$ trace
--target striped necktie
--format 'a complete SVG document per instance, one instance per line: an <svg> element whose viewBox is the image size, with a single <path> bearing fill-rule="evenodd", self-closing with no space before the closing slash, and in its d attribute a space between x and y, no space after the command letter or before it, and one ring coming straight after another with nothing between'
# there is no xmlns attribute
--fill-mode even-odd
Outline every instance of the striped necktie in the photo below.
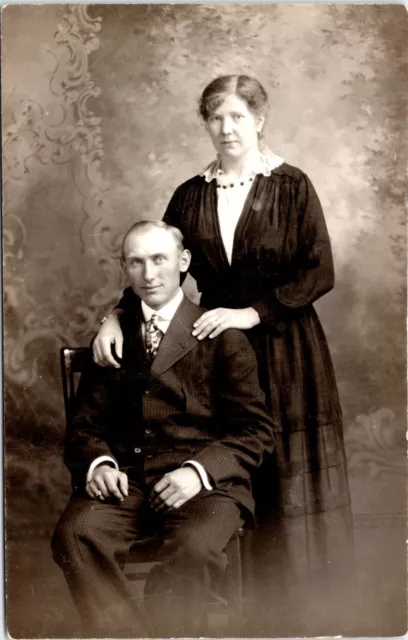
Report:
<svg viewBox="0 0 408 640"><path fill-rule="evenodd" d="M155 357L159 348L159 346L164 334L159 328L157 324L159 317L157 314L153 314L149 322L147 322L146 327L145 341L147 354L152 361Z"/></svg>

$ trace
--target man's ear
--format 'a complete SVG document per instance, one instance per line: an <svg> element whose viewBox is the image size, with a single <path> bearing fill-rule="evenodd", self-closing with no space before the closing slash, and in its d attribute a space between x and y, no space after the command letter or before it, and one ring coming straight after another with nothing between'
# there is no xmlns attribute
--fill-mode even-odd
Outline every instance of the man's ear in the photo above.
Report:
<svg viewBox="0 0 408 640"><path fill-rule="evenodd" d="M191 254L189 250L188 249L184 249L182 253L180 255L179 262L179 266L180 272L187 272L189 268L191 261Z"/></svg>
<svg viewBox="0 0 408 640"><path fill-rule="evenodd" d="M120 263L121 267L125 274L127 274L126 264L124 259L122 256L120 259Z"/></svg>

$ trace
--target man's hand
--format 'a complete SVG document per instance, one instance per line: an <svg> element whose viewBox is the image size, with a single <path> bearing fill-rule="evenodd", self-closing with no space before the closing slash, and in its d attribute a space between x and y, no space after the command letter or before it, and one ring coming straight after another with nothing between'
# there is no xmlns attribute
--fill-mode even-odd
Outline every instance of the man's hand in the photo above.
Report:
<svg viewBox="0 0 408 640"><path fill-rule="evenodd" d="M183 504L199 493L202 488L202 484L201 479L197 471L192 467L186 466L165 474L161 479L153 488L151 496L151 503L153 508L157 511L171 508L176 509L180 508Z"/></svg>
<svg viewBox="0 0 408 640"><path fill-rule="evenodd" d="M122 502L124 498L128 496L128 479L126 474L106 464L99 464L93 472L92 479L86 484L86 492L91 498L98 499L102 501L110 497L114 497Z"/></svg>
<svg viewBox="0 0 408 640"><path fill-rule="evenodd" d="M100 328L98 333L93 343L93 358L96 364L103 367L112 366L116 368L120 368L120 364L114 359L112 352L112 346L114 346L118 358L122 359L123 341L123 336L120 324L116 315L112 314L107 318Z"/></svg>

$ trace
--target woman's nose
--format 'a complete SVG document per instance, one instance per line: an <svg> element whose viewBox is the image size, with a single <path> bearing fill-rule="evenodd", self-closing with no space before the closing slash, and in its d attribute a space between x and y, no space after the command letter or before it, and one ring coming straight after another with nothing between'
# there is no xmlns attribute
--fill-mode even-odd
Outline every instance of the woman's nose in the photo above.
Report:
<svg viewBox="0 0 408 640"><path fill-rule="evenodd" d="M222 120L222 124L221 129L223 134L225 135L229 134L232 130L233 128L233 124L231 119L229 118L225 118Z"/></svg>

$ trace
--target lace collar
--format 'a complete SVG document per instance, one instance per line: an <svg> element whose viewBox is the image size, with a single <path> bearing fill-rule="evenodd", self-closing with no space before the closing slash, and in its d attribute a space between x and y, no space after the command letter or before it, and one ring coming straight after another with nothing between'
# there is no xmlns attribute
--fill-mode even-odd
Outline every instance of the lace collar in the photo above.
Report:
<svg viewBox="0 0 408 640"><path fill-rule="evenodd" d="M283 159L272 152L268 147L264 146L259 152L250 169L251 169L248 177L254 177L259 174L263 175L267 177L271 175L272 170L280 166L284 161ZM221 159L218 153L217 158L209 164L206 168L200 175L205 178L205 181L209 183L214 179L223 174L221 167Z"/></svg>

